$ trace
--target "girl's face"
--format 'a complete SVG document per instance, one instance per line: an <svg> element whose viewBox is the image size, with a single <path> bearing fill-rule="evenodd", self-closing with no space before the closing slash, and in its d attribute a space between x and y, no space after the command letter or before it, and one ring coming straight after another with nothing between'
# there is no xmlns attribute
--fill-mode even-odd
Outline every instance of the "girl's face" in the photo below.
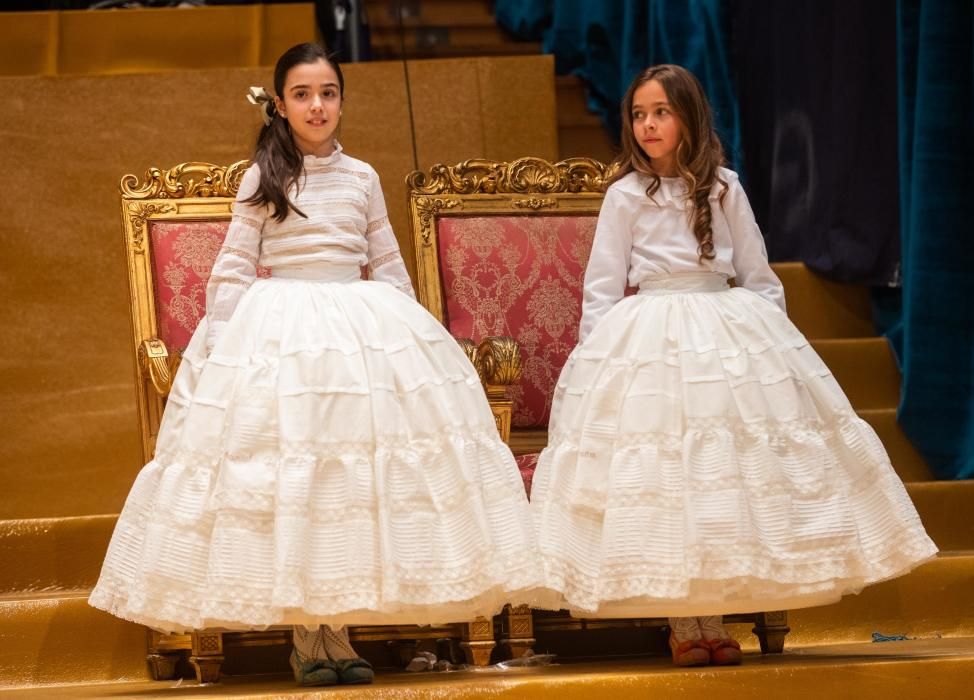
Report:
<svg viewBox="0 0 974 700"><path fill-rule="evenodd" d="M676 150L682 140L682 125L679 119L673 112L662 84L654 79L643 84L633 93L632 122L633 133L641 149L651 159L653 168L659 176L677 176L676 159Z"/></svg>
<svg viewBox="0 0 974 700"><path fill-rule="evenodd" d="M275 105L279 114L288 120L295 143L303 155L327 156L334 151L334 134L340 118L342 101L337 73L327 61L320 60L313 63L295 65L288 72L282 95L275 97Z"/></svg>

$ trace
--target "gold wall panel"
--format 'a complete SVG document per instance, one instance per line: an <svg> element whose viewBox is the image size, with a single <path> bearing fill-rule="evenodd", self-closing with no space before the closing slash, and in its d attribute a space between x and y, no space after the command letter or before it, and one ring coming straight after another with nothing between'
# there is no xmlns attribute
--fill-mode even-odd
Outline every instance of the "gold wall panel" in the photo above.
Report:
<svg viewBox="0 0 974 700"><path fill-rule="evenodd" d="M272 65L285 49L299 42L315 40L316 28L312 2L274 5L244 5L185 8L9 13L0 14L0 75L64 74L109 74L150 72L164 70Z"/></svg>

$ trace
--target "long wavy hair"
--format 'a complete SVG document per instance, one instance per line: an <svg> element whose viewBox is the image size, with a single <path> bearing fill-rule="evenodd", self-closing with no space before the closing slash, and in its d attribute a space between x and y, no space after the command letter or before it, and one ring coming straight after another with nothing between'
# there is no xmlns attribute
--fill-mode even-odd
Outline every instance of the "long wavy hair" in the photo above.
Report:
<svg viewBox="0 0 974 700"><path fill-rule="evenodd" d="M701 85L692 73L678 65L662 64L644 69L630 85L622 102L621 113L623 126L621 136L622 151L613 163L614 171L608 185L633 171L649 176L650 180L646 193L651 198L660 188L660 176L654 169L651 158L642 150L634 135L632 110L635 91L650 81L657 80L663 88L673 112L681 126L681 138L675 154L677 172L688 187L688 196L692 202L690 223L698 244L699 261L715 258L712 224L712 213L709 201L710 192L718 181L722 186L718 201L722 204L728 189L727 183L720 178L718 169L725 161L723 148L714 128L712 110Z"/></svg>
<svg viewBox="0 0 974 700"><path fill-rule="evenodd" d="M253 160L260 168L260 181L257 191L245 202L256 206L273 205L274 209L273 218L280 222L284 220L290 209L306 218L305 214L297 208L286 193L297 182L304 172L303 156L293 139L288 121L277 113L273 101L262 105L272 121L261 128L257 140ZM340 66L320 45L313 43L302 43L287 50L277 61L274 72L274 92L283 100L284 90L288 72L297 65L316 63L322 59L333 68L338 78L340 97L344 98L344 79Z"/></svg>

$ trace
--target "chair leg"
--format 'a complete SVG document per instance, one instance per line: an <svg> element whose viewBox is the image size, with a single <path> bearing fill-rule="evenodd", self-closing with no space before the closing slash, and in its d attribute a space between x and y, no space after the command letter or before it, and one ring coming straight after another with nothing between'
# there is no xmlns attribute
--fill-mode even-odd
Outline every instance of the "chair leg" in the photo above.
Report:
<svg viewBox="0 0 974 700"><path fill-rule="evenodd" d="M190 661L195 669L198 683L215 683L219 681L221 666L224 659L222 632L194 631L192 635L192 647Z"/></svg>
<svg viewBox="0 0 974 700"><path fill-rule="evenodd" d="M153 653L146 656L149 667L150 675L153 680L174 680L176 677L176 665L181 655L178 653Z"/></svg>
<svg viewBox="0 0 974 700"><path fill-rule="evenodd" d="M478 617L474 621L463 624L463 637L461 643L468 664L478 666L485 666L489 664L492 651L496 645L492 620L482 617Z"/></svg>
<svg viewBox="0 0 974 700"><path fill-rule="evenodd" d="M386 644L398 667L405 668L417 655L419 645L419 641L414 639L397 639L387 641Z"/></svg>
<svg viewBox="0 0 974 700"><path fill-rule="evenodd" d="M535 642L533 630L533 617L529 606L521 605L514 608L510 605L506 605L500 616L501 627L500 632L500 644L506 658L520 658L533 649Z"/></svg>
<svg viewBox="0 0 974 700"><path fill-rule="evenodd" d="M761 649L763 654L783 653L785 637L791 631L787 623L787 611L775 611L755 614L755 625L752 631L758 637Z"/></svg>
<svg viewBox="0 0 974 700"><path fill-rule="evenodd" d="M172 636L151 630L147 630L148 641L147 646L147 658L150 674L153 680L174 680L177 675L177 663L183 655L184 646Z"/></svg>

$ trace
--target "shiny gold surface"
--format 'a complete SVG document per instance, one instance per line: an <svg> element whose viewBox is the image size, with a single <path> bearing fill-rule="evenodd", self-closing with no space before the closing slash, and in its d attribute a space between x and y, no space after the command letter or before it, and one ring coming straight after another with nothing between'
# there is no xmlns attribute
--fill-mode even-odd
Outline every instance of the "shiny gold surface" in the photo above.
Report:
<svg viewBox="0 0 974 700"><path fill-rule="evenodd" d="M105 516L84 516L73 518L8 520L0 523L0 599L11 596L23 597L32 593L47 595L60 592L85 590L94 586L117 516Z"/></svg>
<svg viewBox="0 0 974 700"><path fill-rule="evenodd" d="M60 683L103 682L122 680L147 680L145 628L120 620L87 605L86 595L63 594L45 598L37 597L23 599L9 598L0 601L0 687L31 686Z"/></svg>
<svg viewBox="0 0 974 700"><path fill-rule="evenodd" d="M249 157L260 122L242 97L250 85L270 84L270 70L246 68L113 76L44 78L0 77L0 90L12 98L0 101L0 120L4 125L4 144L0 156L0 240L5 252L0 260L0 379L0 418L5 438L0 447L0 519L91 515L118 512L142 462L135 387L137 357L133 351L125 254L119 235L118 180L124 174L187 161L230 163ZM456 151L502 160L509 149L554 158L554 108L534 109L553 100L551 56L510 60L492 59L441 60L409 63L445 94L461 83L480 97L451 105L447 115L426 115L423 105L415 105L417 138L423 141L420 166L452 160ZM347 65L347 93L341 137L347 152L372 164L380 174L393 226L398 233L408 268L414 268L403 177L414 168L403 68L398 62ZM509 102L496 109L494 94L517 82ZM497 147L492 134L500 119L510 140ZM441 129L444 121L477 125L468 132Z"/></svg>
<svg viewBox="0 0 974 700"><path fill-rule="evenodd" d="M250 165L250 160L242 160L227 166L223 166L199 162L184 163L166 170L154 167L147 170L143 179L131 173L123 176L120 183L120 189L124 198L131 200L159 198L212 197L235 198L244 173Z"/></svg>
<svg viewBox="0 0 974 700"><path fill-rule="evenodd" d="M512 432L509 444L514 454L518 455L529 454L539 452L547 445L547 429L517 429Z"/></svg>
<svg viewBox="0 0 974 700"><path fill-rule="evenodd" d="M433 195L438 194L485 194L574 193L589 192L602 194L610 170L606 165L588 158L573 158L553 163L537 157L525 157L509 162L498 162L485 159L470 159L453 166L438 164L430 168L429 172L415 171L407 175L407 184L411 194ZM551 198L539 199L517 198L510 202L514 210L526 207L534 209L557 205L557 200Z"/></svg>
<svg viewBox="0 0 974 700"><path fill-rule="evenodd" d="M167 396L181 359L181 353L177 350L169 351L162 340L155 338L142 341L138 348L138 365L141 376L149 381L157 394L161 396Z"/></svg>
<svg viewBox="0 0 974 700"><path fill-rule="evenodd" d="M491 359L490 365L486 373L488 389L488 393L504 395L504 387L514 384L520 380L522 372L520 346L514 338L505 336L493 336L483 339L481 348L489 348L489 355Z"/></svg>
<svg viewBox="0 0 974 700"><path fill-rule="evenodd" d="M423 247L430 247L435 239L434 234L434 220L441 210L446 209L451 209L460 206L460 200L455 198L425 198L416 202L416 209L418 217L420 235Z"/></svg>
<svg viewBox="0 0 974 700"><path fill-rule="evenodd" d="M485 389L498 431L505 444L510 440L513 402L507 398L507 387L519 380L520 374L520 349L515 339L504 337L491 337L483 340L479 345L466 338L458 339L459 344L475 369Z"/></svg>
<svg viewBox="0 0 974 700"><path fill-rule="evenodd" d="M33 689L10 693L27 699L52 697L52 691L58 698L153 698L190 697L198 700L233 697L269 700L283 698L381 700L457 700L490 698L583 700L675 697L706 700L752 700L757 697L817 700L824 698L855 698L859 700L888 700L892 698L965 698L974 668L974 641L965 639L854 645L806 650L781 657L762 657L746 654L743 666L726 668L677 669L664 657L658 657L502 671L410 674L406 673L378 673L374 685L337 688L298 688L289 676L228 678L220 684L201 687L185 682L151 682Z"/></svg>

